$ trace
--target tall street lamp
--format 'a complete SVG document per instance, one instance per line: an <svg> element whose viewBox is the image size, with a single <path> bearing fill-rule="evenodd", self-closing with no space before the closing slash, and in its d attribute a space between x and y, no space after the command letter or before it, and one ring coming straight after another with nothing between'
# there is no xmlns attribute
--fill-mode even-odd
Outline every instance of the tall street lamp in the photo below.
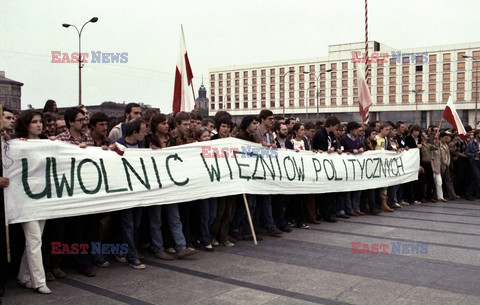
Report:
<svg viewBox="0 0 480 305"><path fill-rule="evenodd" d="M81 36L84 26L89 23L94 23L98 21L98 17L94 17L88 21L81 27L80 32L78 29L75 25L69 24L65 24L67 23L62 24L63 27L67 28L71 26L75 28L78 34L79 38L79 50L78 54L79 58L78 63L79 61L79 105L83 104L82 103L82 95L81 90L82 92L81 77L81 70L83 67L81 55Z"/></svg>
<svg viewBox="0 0 480 305"><path fill-rule="evenodd" d="M285 91L285 79L286 75L290 73L294 73L296 71L294 69L287 71L283 76L284 91L283 106L283 116L285 119L285 94L286 96Z"/></svg>
<svg viewBox="0 0 480 305"><path fill-rule="evenodd" d="M475 62L476 78L475 82L476 86L476 90L475 109L475 115L474 124L475 130L478 122L477 120L478 104L478 60L472 56L462 55L463 58L467 58L471 59Z"/></svg>
<svg viewBox="0 0 480 305"><path fill-rule="evenodd" d="M320 89L320 85L319 80L320 82L320 76L323 74L328 73L334 71L331 69L329 69L325 71L319 71L318 75L315 74L315 72L302 72L306 74L311 74L315 75L315 80L317 84L316 86L317 88L316 94L317 100L317 106L316 119L318 122L319 118L319 107Z"/></svg>
<svg viewBox="0 0 480 305"><path fill-rule="evenodd" d="M423 93L424 91L423 89L419 89L417 90L410 90L410 92L415 94L415 98L414 96L415 102L415 107L414 122L413 122L414 124L419 121L417 119L418 108L417 99L417 95L419 95Z"/></svg>

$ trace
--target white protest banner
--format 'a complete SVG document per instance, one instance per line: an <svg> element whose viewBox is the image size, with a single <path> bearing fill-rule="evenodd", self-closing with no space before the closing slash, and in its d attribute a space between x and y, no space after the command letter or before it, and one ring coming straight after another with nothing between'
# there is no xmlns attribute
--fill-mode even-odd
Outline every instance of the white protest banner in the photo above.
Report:
<svg viewBox="0 0 480 305"><path fill-rule="evenodd" d="M258 194L300 194L338 192L370 189L405 183L417 179L419 164L418 148L400 153L384 151L367 152L357 155L299 152L281 149L268 149L254 143L231 138L191 144L159 150L141 149L127 149L123 157L112 151L104 151L96 147L81 148L64 142L45 140L12 140L2 145L4 176L10 178L10 186L5 189L6 223L14 223L105 212L135 207L185 202L199 199L247 193Z"/></svg>

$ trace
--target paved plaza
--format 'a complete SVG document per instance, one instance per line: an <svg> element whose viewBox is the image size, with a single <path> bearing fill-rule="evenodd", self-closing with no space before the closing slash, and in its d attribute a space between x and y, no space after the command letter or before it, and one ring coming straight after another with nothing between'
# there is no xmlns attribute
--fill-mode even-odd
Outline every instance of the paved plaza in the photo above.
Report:
<svg viewBox="0 0 480 305"><path fill-rule="evenodd" d="M54 294L42 295L19 287L14 282L10 281L2 304L226 304L451 304L480 304L480 201L462 201L442 203L428 203L416 206L408 206L392 213L383 212L378 216L352 217L334 224L323 222L319 225L311 225L311 230L296 229L280 238L266 236L256 247L251 241L241 241L233 248L219 247L212 253L203 252L183 260L161 261L148 254L144 261L147 265L147 270L135 270L114 261L109 269L96 268L97 276L91 279L68 269L68 278L47 283ZM389 244L388 254L352 254L352 242L366 244ZM392 254L392 243L411 249L411 244L427 248L427 254Z"/></svg>

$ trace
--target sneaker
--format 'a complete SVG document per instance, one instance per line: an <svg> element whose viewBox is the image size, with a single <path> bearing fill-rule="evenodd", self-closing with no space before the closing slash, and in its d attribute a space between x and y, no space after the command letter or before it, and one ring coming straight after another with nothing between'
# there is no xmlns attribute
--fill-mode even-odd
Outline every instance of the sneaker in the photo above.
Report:
<svg viewBox="0 0 480 305"><path fill-rule="evenodd" d="M60 278L65 278L67 275L64 271L59 268L54 268L52 271L52 272L56 278L62 279Z"/></svg>
<svg viewBox="0 0 480 305"><path fill-rule="evenodd" d="M134 269L136 269L141 270L146 269L146 265L141 263L139 259L136 260L132 262L129 262L129 266L133 268Z"/></svg>
<svg viewBox="0 0 480 305"><path fill-rule="evenodd" d="M165 251L169 254L176 254L176 252L174 248L170 247L171 248L167 248Z"/></svg>
<svg viewBox="0 0 480 305"><path fill-rule="evenodd" d="M29 289L33 288L32 283L30 281L26 282L21 282L21 281L17 279L17 284L22 287L28 289Z"/></svg>
<svg viewBox="0 0 480 305"><path fill-rule="evenodd" d="M35 291L42 294L50 294L53 292L45 285L42 286L37 288L35 288Z"/></svg>
<svg viewBox="0 0 480 305"><path fill-rule="evenodd" d="M419 205L422 203L416 200L411 204L415 205Z"/></svg>
<svg viewBox="0 0 480 305"><path fill-rule="evenodd" d="M410 204L408 202L402 201L398 204L402 206L409 206Z"/></svg>
<svg viewBox="0 0 480 305"><path fill-rule="evenodd" d="M123 254L114 254L117 261L121 263L126 263L126 256Z"/></svg>
<svg viewBox="0 0 480 305"><path fill-rule="evenodd" d="M220 245L218 241L216 239L212 239L211 242L212 246L219 246Z"/></svg>
<svg viewBox="0 0 480 305"><path fill-rule="evenodd" d="M292 232L292 229L291 228L287 226L282 226L284 227L279 227L279 229L280 231L288 233Z"/></svg>
<svg viewBox="0 0 480 305"><path fill-rule="evenodd" d="M228 241L226 241L221 245L223 246L230 247L234 247L235 245L235 244L227 240Z"/></svg>
<svg viewBox="0 0 480 305"><path fill-rule="evenodd" d="M277 229L274 230L269 232L268 231L268 235L274 237L278 237L282 236L282 231L281 231Z"/></svg>
<svg viewBox="0 0 480 305"><path fill-rule="evenodd" d="M93 268L94 267L89 267L80 272L84 275L88 277L92 277L96 276L96 274Z"/></svg>
<svg viewBox="0 0 480 305"><path fill-rule="evenodd" d="M199 251L195 249L192 250L191 248L186 248L177 253L177 257L179 258L183 258L189 256L195 255L195 254L199 253Z"/></svg>
<svg viewBox="0 0 480 305"><path fill-rule="evenodd" d="M102 268L106 268L110 267L110 263L106 260L101 263L95 263L95 265Z"/></svg>
<svg viewBox="0 0 480 305"><path fill-rule="evenodd" d="M400 208L403 206L399 205L401 204L395 203L391 206L394 208Z"/></svg>
<svg viewBox="0 0 480 305"><path fill-rule="evenodd" d="M156 253L153 255L157 258L164 260L174 260L175 258L174 256L170 254L165 251L160 251Z"/></svg>
<svg viewBox="0 0 480 305"><path fill-rule="evenodd" d="M301 225L297 228L306 229L310 229L310 226L306 224L303 224Z"/></svg>

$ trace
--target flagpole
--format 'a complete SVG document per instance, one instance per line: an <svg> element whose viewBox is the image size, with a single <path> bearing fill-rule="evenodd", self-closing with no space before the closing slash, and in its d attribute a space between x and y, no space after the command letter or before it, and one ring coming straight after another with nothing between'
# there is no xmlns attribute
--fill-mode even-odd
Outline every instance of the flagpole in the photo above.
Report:
<svg viewBox="0 0 480 305"><path fill-rule="evenodd" d="M9 225L7 224L5 225L6 243L7 260L10 264L11 260L10 244L9 235ZM0 104L0 131L4 132L3 119L3 106L4 105ZM1 148L0 150L1 152Z"/></svg>
<svg viewBox="0 0 480 305"><path fill-rule="evenodd" d="M243 197L247 214L247 215L249 222L249 223L252 233L253 240L255 245L257 245L257 241L255 232L251 216L248 204L245 193L243 193Z"/></svg>
<svg viewBox="0 0 480 305"><path fill-rule="evenodd" d="M195 105L194 110L195 108L197 113L198 111L198 107L196 101L194 89L193 78L191 81L191 85L192 93ZM181 24L182 38L184 41L185 48L186 48L185 37L183 28L183 24Z"/></svg>

